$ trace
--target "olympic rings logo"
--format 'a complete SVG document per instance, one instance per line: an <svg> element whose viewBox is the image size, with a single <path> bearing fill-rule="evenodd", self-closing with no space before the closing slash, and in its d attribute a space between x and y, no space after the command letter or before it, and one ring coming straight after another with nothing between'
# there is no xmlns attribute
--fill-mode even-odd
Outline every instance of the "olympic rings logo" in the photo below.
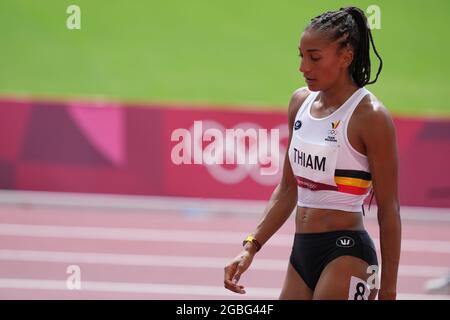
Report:
<svg viewBox="0 0 450 320"><path fill-rule="evenodd" d="M337 134L337 130L335 129L330 129L328 132L329 135L334 136Z"/></svg>
<svg viewBox="0 0 450 320"><path fill-rule="evenodd" d="M275 185L280 181L282 173L282 166L281 162L286 151L286 147L279 142L289 137L288 126L282 123L269 131L257 124L249 122L240 123L229 129L225 128L218 122L211 120L195 121L189 129L177 129L172 132L171 141L178 141L182 138L180 142L172 148L172 163L177 164L203 164L214 179L225 184L236 184L241 182L248 176L261 185ZM211 142L205 146L205 142Z"/></svg>

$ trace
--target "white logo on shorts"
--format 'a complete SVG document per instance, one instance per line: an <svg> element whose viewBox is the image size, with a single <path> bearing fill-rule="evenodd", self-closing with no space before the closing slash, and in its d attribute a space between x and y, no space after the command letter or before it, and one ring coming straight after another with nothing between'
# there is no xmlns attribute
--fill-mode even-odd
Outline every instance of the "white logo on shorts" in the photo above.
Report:
<svg viewBox="0 0 450 320"><path fill-rule="evenodd" d="M336 245L339 247L349 248L354 246L355 242L351 237L345 236L341 236L343 237L339 237L336 241Z"/></svg>

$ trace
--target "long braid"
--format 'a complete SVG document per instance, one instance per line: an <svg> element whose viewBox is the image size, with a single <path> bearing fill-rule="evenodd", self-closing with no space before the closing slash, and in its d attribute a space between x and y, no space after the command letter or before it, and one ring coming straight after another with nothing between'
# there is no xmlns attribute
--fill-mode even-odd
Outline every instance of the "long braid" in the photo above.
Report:
<svg viewBox="0 0 450 320"><path fill-rule="evenodd" d="M332 41L339 40L341 48L347 46L348 44L352 46L354 51L354 58L349 68L350 74L358 87L362 87L367 84L371 84L376 82L383 66L382 60L375 47L371 31L368 25L364 12L358 8L354 7L346 7L336 11L328 11L312 19L306 29L312 29L317 31L326 33ZM370 55L370 43L374 51L380 62L375 79L370 81L371 70Z"/></svg>
<svg viewBox="0 0 450 320"><path fill-rule="evenodd" d="M374 51L380 63L377 72L375 79L371 82L367 83L370 84L374 83L377 81L378 77L381 72L383 64L382 58L381 57L376 49L373 39L372 33L369 27L368 31L370 38L371 43Z"/></svg>

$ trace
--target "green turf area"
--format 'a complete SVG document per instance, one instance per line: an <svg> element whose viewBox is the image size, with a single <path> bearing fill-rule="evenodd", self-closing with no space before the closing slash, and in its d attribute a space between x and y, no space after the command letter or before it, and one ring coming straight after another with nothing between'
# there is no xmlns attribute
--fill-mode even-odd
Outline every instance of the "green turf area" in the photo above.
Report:
<svg viewBox="0 0 450 320"><path fill-rule="evenodd" d="M349 3L344 1L207 0L173 1L155 0L0 0L0 33L2 42L0 58L0 94L29 94L39 97L87 97L102 96L123 101L164 102L185 102L239 105L285 110L293 89L305 85L298 69L297 47L300 34L309 19L326 10L336 9ZM368 86L394 114L450 116L450 71L448 34L450 15L450 0L376 1L353 1L363 9L374 3L381 8L381 30L374 30L375 42L386 64L378 84ZM66 29L67 6L75 3L81 7L81 30Z"/></svg>

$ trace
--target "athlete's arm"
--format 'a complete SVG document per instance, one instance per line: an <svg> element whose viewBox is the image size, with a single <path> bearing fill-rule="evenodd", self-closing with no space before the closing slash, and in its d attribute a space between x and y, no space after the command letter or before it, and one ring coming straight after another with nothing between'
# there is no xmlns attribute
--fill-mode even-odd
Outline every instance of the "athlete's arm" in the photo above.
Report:
<svg viewBox="0 0 450 320"><path fill-rule="evenodd" d="M381 267L382 269L380 287L378 295L378 299L396 299L396 293L397 279L400 255L401 241L401 224L398 194L398 165L397 148L395 128L391 117L386 108L377 101L372 100L367 107L363 117L362 138L365 145L371 171L373 186L378 207L377 214L380 232L380 242L382 263Z"/></svg>
<svg viewBox="0 0 450 320"><path fill-rule="evenodd" d="M289 142L284 161L283 172L281 180L274 190L266 207L262 218L255 231L252 233L257 240L262 245L283 225L292 212L296 205L297 199L297 184L289 160L288 152L292 134L292 130L297 112L299 108L310 92L306 88L302 88L295 91L292 96L289 105L288 111L289 133ZM238 293L245 293L244 286L236 284L241 275L250 265L257 250L252 243L247 242L240 254L233 259L225 268L224 281L225 288Z"/></svg>
<svg viewBox="0 0 450 320"><path fill-rule="evenodd" d="M288 111L289 137L288 147L286 151L283 168L283 172L281 180L273 192L261 220L253 234L258 241L263 245L284 223L290 215L295 207L297 202L297 184L289 159L289 147L292 136L292 129L294 125L295 118L299 108L310 92L306 88L302 88L294 92L290 102Z"/></svg>

